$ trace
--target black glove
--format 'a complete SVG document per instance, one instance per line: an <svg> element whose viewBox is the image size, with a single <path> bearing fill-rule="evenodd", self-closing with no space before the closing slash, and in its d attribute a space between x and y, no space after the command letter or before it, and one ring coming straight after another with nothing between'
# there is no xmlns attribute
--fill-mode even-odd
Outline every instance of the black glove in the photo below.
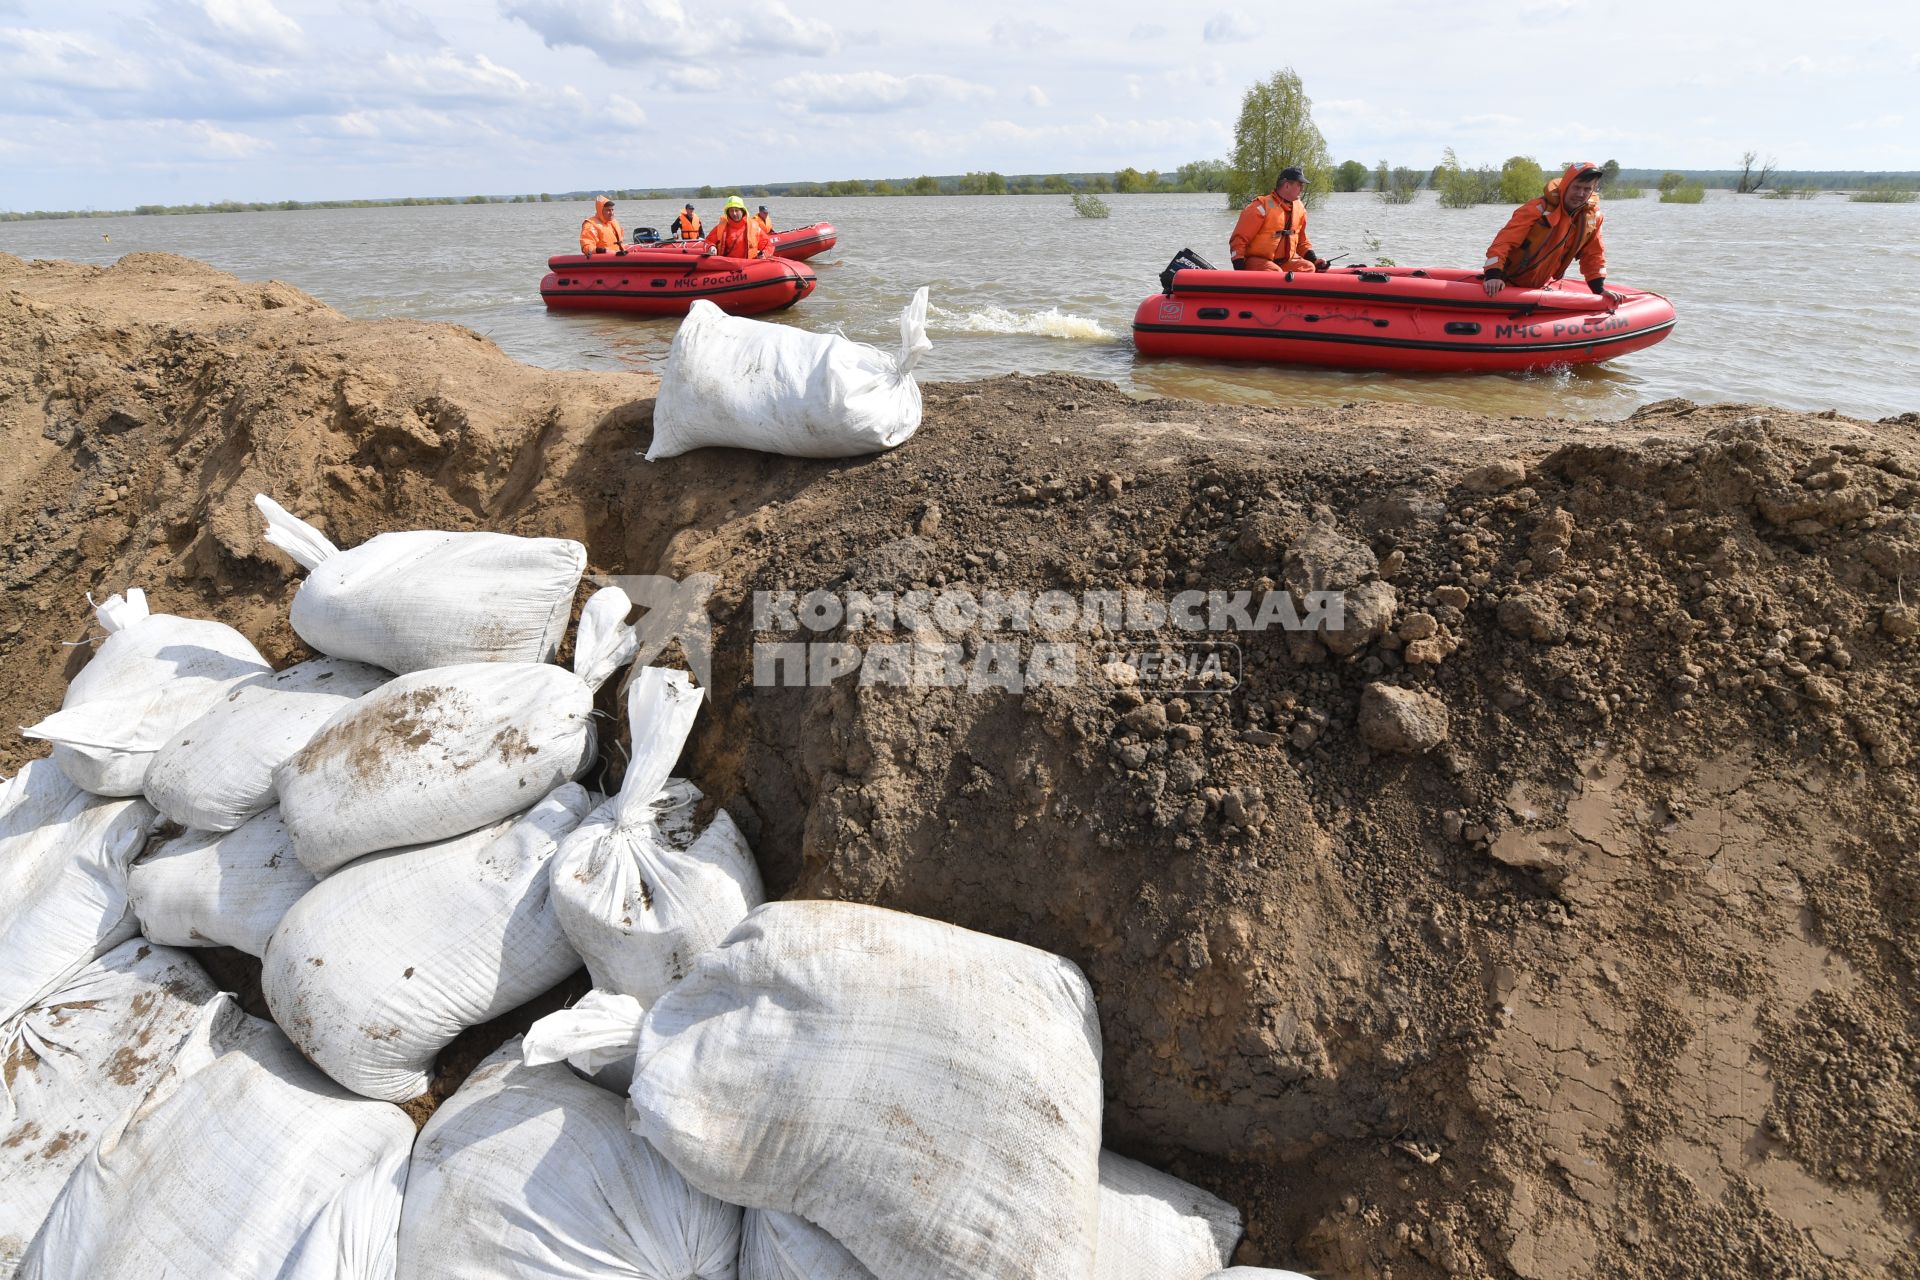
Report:
<svg viewBox="0 0 1920 1280"><path fill-rule="evenodd" d="M599 246L594 251L595 254L604 255L608 252L604 246Z"/></svg>
<svg viewBox="0 0 1920 1280"><path fill-rule="evenodd" d="M1314 267L1316 272L1326 272L1329 268L1329 264L1327 260L1321 259L1314 259Z"/></svg>
<svg viewBox="0 0 1920 1280"><path fill-rule="evenodd" d="M1232 269L1238 271L1245 270L1245 258L1233 258L1230 260Z"/></svg>
<svg viewBox="0 0 1920 1280"><path fill-rule="evenodd" d="M1498 280L1504 283L1506 279L1503 269L1495 268L1487 269L1483 274L1483 279L1490 280Z"/></svg>
<svg viewBox="0 0 1920 1280"><path fill-rule="evenodd" d="M627 256L627 250L624 246L615 251L617 256Z"/></svg>
<svg viewBox="0 0 1920 1280"><path fill-rule="evenodd" d="M1606 292L1604 285L1604 276L1587 280L1590 289L1595 295L1600 295Z"/></svg>

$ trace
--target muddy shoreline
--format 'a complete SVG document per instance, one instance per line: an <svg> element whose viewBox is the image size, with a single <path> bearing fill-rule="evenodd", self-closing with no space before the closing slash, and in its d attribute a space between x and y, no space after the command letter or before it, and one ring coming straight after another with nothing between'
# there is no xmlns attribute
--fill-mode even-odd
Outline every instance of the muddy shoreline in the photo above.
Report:
<svg viewBox="0 0 1920 1280"><path fill-rule="evenodd" d="M597 573L713 574L714 694L684 767L750 837L772 893L893 905L1061 952L1083 966L1101 1002L1108 1144L1219 1191L1248 1217L1241 1258L1340 1276L1920 1275L1920 942L1913 726L1920 714L1920 442L1913 414L1876 423L1742 405L1653 404L1618 424L1512 419L1366 403L1331 411L1130 400L1102 383L1050 375L928 386L921 433L888 456L820 463L713 449L650 465L651 379L531 369L456 325L351 321L287 285L247 283L181 257L136 254L107 269L0 257L1 698L19 725L50 711L85 654L87 595L144 586L156 609L220 617L279 665L304 654L285 622L294 566L263 541L251 496L265 491L346 546L393 527L483 528L581 539ZM926 591L1339 591L1368 623L1361 641L1266 633L1241 637L1235 681L1174 692L1107 679L1026 691L754 684L754 591ZM475 1030L444 1058L436 1095L450 1085L516 1023ZM0 771L38 753L13 735L0 744ZM602 786L625 758L611 719ZM215 977L241 987L248 975L223 957Z"/></svg>

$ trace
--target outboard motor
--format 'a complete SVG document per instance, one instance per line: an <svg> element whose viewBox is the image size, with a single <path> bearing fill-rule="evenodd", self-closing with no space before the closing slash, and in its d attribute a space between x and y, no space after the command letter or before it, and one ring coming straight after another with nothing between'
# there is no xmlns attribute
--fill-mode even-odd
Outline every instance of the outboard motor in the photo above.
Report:
<svg viewBox="0 0 1920 1280"><path fill-rule="evenodd" d="M1171 294L1174 275L1179 271L1189 269L1212 270L1217 269L1190 248L1183 248L1172 259L1159 276L1164 292Z"/></svg>
<svg viewBox="0 0 1920 1280"><path fill-rule="evenodd" d="M652 244L659 242L659 236L655 227L636 227L632 234L631 239L632 244Z"/></svg>

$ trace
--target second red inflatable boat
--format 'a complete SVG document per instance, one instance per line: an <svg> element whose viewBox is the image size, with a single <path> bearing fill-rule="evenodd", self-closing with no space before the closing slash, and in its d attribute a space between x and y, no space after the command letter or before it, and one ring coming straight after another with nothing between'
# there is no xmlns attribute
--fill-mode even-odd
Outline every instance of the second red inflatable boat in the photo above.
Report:
<svg viewBox="0 0 1920 1280"><path fill-rule="evenodd" d="M541 296L549 309L589 310L684 317L694 300L705 298L732 315L752 315L783 309L810 295L817 281L811 268L780 258L750 260L711 256L670 247L630 249L626 254L558 255L548 259L549 272L540 283Z"/></svg>

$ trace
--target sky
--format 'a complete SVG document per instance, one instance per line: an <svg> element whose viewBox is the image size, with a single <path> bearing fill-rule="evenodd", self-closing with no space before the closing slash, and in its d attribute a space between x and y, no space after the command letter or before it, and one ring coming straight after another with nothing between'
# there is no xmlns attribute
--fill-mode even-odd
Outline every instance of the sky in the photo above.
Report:
<svg viewBox="0 0 1920 1280"><path fill-rule="evenodd" d="M1615 158L1628 168L1733 168L1749 148L1789 169L1920 170L1920 5L1851 0L1814 7L1771 0L1471 0L1290 5L1048 2L922 5L864 0L199 0L0 0L0 209L123 208L142 203L488 194L952 174L1159 169L1226 154L1244 89L1285 65L1300 73L1334 158L1430 167L1450 145L1469 166L1529 153L1544 162Z"/></svg>

